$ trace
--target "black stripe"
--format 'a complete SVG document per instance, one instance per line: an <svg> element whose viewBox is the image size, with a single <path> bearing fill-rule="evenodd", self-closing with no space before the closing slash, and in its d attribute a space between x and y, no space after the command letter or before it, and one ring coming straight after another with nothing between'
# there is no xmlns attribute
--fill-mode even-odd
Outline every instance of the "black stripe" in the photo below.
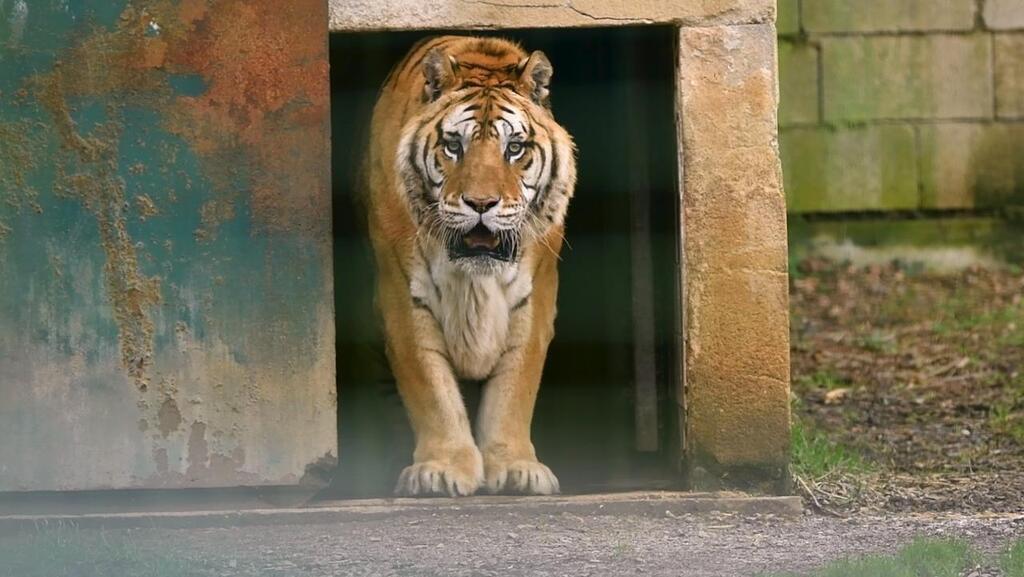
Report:
<svg viewBox="0 0 1024 577"><path fill-rule="evenodd" d="M461 97L455 103L460 104L470 101L479 96L480 92L479 90L469 90L469 92Z"/></svg>
<svg viewBox="0 0 1024 577"><path fill-rule="evenodd" d="M541 159L541 164L539 172L540 178L543 178L544 173L547 163L547 158L546 151L543 146L538 145L534 148L539 152ZM536 195L531 203L535 207L540 206L543 198L546 195L547 191L550 187L550 180L549 184Z"/></svg>
<svg viewBox="0 0 1024 577"><path fill-rule="evenodd" d="M429 142L424 142L423 151L423 163L422 165L424 173L421 175L423 180L429 184L434 187L439 186L439 183L435 183L430 177L430 176L426 171L427 164L432 147L429 146Z"/></svg>
<svg viewBox="0 0 1024 577"><path fill-rule="evenodd" d="M551 166L550 181L551 183L555 182L558 178L559 160L558 154L557 147L554 141L552 141L552 148L551 152L552 156L551 161Z"/></svg>
<svg viewBox="0 0 1024 577"><path fill-rule="evenodd" d="M432 37L422 41L423 46L416 60L408 65L403 71L403 75L407 71L417 70L421 65L428 53L435 48L439 48L449 44L458 39L458 37ZM415 52L415 48L410 52L409 57Z"/></svg>

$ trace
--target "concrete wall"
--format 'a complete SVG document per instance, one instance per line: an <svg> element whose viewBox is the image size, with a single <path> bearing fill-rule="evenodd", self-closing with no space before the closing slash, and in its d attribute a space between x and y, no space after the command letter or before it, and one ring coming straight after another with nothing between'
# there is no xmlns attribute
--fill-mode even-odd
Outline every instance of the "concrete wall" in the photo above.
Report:
<svg viewBox="0 0 1024 577"><path fill-rule="evenodd" d="M780 70L781 98L780 133L788 206L790 213L992 208L1024 203L1024 0L779 0Z"/></svg>

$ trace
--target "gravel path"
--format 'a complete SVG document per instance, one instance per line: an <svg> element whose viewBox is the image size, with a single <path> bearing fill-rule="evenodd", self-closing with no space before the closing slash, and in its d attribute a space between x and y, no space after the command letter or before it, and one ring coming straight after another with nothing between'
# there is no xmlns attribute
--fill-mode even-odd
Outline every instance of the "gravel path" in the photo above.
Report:
<svg viewBox="0 0 1024 577"><path fill-rule="evenodd" d="M202 559L215 575L281 577L359 575L402 576L467 575L496 576L681 575L690 577L751 576L766 572L807 570L849 555L894 551L917 536L957 537L970 541L979 551L990 554L1002 550L1013 539L1024 537L1024 516L959 516L905 515L843 519L807 515L796 519L728 514L653 516L628 515L596 516L509 509L487 513L409 511L392 517L329 524L280 525L209 529L135 529L129 535L140 547L158 547L162 552ZM972 575L999 575L993 570L983 568Z"/></svg>

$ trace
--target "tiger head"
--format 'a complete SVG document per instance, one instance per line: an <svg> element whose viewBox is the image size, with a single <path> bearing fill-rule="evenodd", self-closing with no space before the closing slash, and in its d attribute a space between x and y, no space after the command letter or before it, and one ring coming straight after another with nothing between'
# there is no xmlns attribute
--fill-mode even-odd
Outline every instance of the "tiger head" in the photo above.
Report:
<svg viewBox="0 0 1024 577"><path fill-rule="evenodd" d="M452 54L436 48L426 54L422 67L424 107L405 124L396 161L419 232L439 242L455 265L474 274L494 273L517 261L530 245L542 241L552 228L562 226L576 179L575 149L570 135L554 120L549 104L549 85L553 67L541 51L528 55L516 45L503 39L479 38Z"/></svg>

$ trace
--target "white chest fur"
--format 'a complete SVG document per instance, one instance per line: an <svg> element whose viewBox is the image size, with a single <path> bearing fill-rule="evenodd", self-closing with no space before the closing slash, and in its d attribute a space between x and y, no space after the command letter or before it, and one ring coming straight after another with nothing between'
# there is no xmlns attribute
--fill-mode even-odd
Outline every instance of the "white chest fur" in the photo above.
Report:
<svg viewBox="0 0 1024 577"><path fill-rule="evenodd" d="M458 377L468 379L483 379L490 375L508 346L514 309L531 294L532 278L513 264L500 273L491 275L474 275L453 266L446 255L440 254L421 263L411 277L410 288L413 297L426 304L437 321L441 331L454 369Z"/></svg>

